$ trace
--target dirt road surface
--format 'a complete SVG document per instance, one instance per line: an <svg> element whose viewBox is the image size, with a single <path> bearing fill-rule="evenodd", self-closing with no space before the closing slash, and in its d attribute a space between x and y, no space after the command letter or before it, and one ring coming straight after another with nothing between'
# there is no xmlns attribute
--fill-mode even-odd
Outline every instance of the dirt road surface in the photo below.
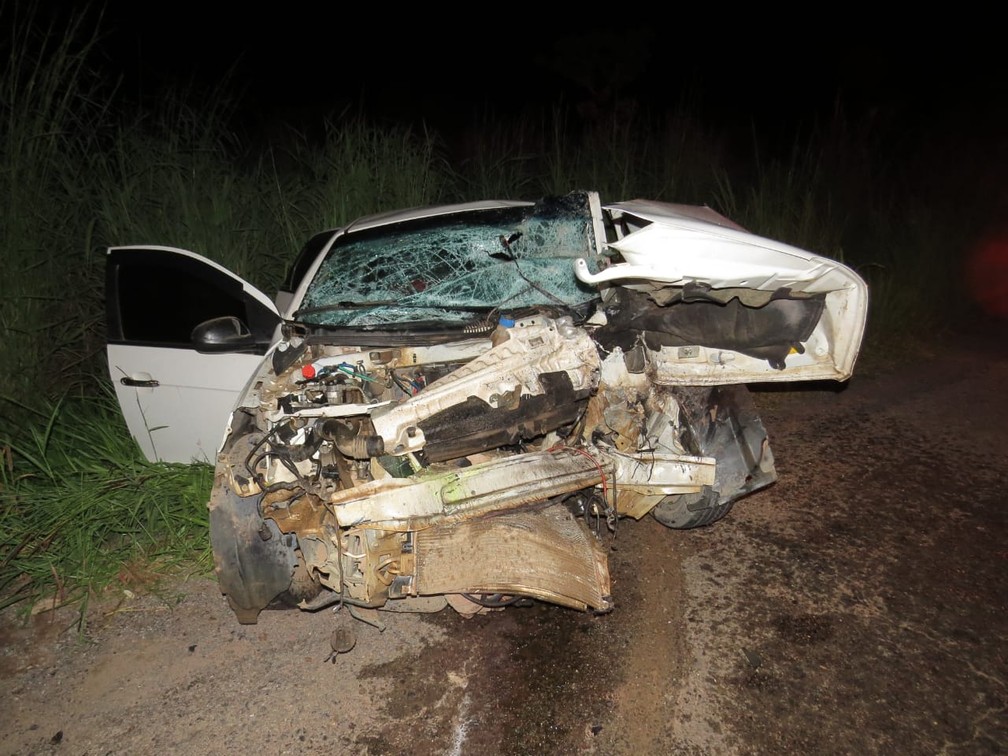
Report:
<svg viewBox="0 0 1008 756"><path fill-rule="evenodd" d="M435 615L382 614L383 631L338 613L265 612L256 626L239 626L210 580L195 579L96 609L84 638L77 639L71 610L41 613L27 626L7 624L0 642L0 754L70 754L488 754L996 754L1008 749L1008 339L1003 325L981 335L952 338L903 366L863 365L847 387L817 386L758 392L757 400L775 452L779 483L738 503L726 519L706 529L670 532L652 519L621 522L611 556L616 610L600 618L545 605L510 609L466 620L450 611ZM329 658L332 631L357 633L353 651Z"/></svg>

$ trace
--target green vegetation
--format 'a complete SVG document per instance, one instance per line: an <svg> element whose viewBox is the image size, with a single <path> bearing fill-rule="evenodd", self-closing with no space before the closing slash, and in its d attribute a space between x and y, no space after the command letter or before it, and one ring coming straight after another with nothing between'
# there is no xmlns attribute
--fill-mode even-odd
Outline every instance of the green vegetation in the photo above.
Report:
<svg viewBox="0 0 1008 756"><path fill-rule="evenodd" d="M156 569L185 564L203 570L211 564L206 540L207 522L206 502L213 472L208 465L151 464L145 460L124 426L114 394L100 390L96 396L67 398L53 403L4 449L6 459L0 478L0 582L0 608L27 598L36 600L43 589L52 606L79 601L84 609L90 596L113 583L129 590Z"/></svg>
<svg viewBox="0 0 1008 756"><path fill-rule="evenodd" d="M590 120L561 105L542 113L479 116L465 136L450 144L416 126L373 124L362 113L341 113L312 136L292 130L270 142L229 129L235 104L219 94L195 102L185 91L161 99L158 111L131 109L90 66L98 32L84 14L48 31L34 6L0 5L5 37L0 42L0 247L5 265L0 281L0 409L3 470L0 480L0 607L51 597L84 601L125 576L131 563L209 565L205 509L212 471L205 466L152 465L143 460L122 424L103 361L103 251L109 245L152 243L188 248L217 260L269 293L274 291L301 244L313 233L376 211L487 197L531 198L578 188L598 189L606 199L641 197L710 205L756 232L839 258L858 269L871 282L870 348L923 328L933 330L950 324L962 256L969 237L952 219L958 217L978 233L985 208L964 190L969 175L987 178L978 155L947 167L948 182L925 181L921 162L943 151L945 144L900 144L900 150L915 157L913 174L889 159L900 135L871 122L850 124L839 111L831 123L817 124L784 156L730 142L684 105L664 114L627 106Z"/></svg>

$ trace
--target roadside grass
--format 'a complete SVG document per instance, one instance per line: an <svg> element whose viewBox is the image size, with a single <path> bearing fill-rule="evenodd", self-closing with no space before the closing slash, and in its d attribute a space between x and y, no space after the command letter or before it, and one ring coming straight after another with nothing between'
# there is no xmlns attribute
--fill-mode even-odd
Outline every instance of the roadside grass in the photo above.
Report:
<svg viewBox="0 0 1008 756"><path fill-rule="evenodd" d="M11 3L0 4L0 59L3 63L0 75L0 247L4 252L4 269L0 279L0 362L4 367L0 394L29 395L38 389L76 382L76 368L82 359L83 334L94 322L75 285L91 273L88 252L92 231L86 203L87 177L82 167L95 145L96 123L102 116L98 85L87 68L97 39L95 27L84 14L73 15L62 27L45 26L45 16L37 3ZM72 261L73 273L69 275L67 261Z"/></svg>
<svg viewBox="0 0 1008 756"><path fill-rule="evenodd" d="M377 127L360 114L349 113L339 120L325 120L320 135L311 136L289 127L277 143L268 145L250 176L252 184L267 191L261 202L268 213L270 227L261 231L283 258L258 267L249 277L267 291L273 292L280 280L272 280L276 273L284 273L305 240L319 231L344 225L360 217L390 210L437 204L451 199L448 172L436 135L398 126Z"/></svg>
<svg viewBox="0 0 1008 756"><path fill-rule="evenodd" d="M577 189L597 189L607 199L646 198L710 206L758 234L843 260L861 273L870 284L869 333L864 352L887 352L919 332L939 330L953 321L964 242L954 221L970 179L964 174L946 186L942 213L919 175L903 175L886 158L890 134L873 122L850 123L839 109L831 120L816 125L783 156L765 156L754 143L742 156L687 103L668 113L649 113L628 102L612 113L585 118L562 103L538 113L476 115L471 127L449 146L434 132L370 123L362 113L338 113L312 134L292 129L263 144L229 130L232 103L219 94L197 102L185 91L163 98L156 112L110 111L111 92L87 65L98 34L82 14L36 35L32 6L0 6L0 20L17 20L0 53L7 66L0 73L0 246L8 264L0 281L0 400L2 471L0 478L0 605L77 602L83 607L109 585L125 585L138 564L210 569L206 505L213 470L204 465L152 465L144 460L125 428L105 372L103 318L104 248L115 245L156 244L186 248L212 258L272 295L303 242L316 232L385 210L491 197L525 199Z"/></svg>
<svg viewBox="0 0 1008 756"><path fill-rule="evenodd" d="M269 199L270 188L249 171L235 168L244 155L238 138L226 130L227 108L218 97L216 107L185 104L181 94L162 98L162 110L152 116L134 118L124 124L109 125L106 148L91 157L89 167L95 190L91 200L96 242L124 245L164 244L194 251L221 262L239 275L250 278L284 264L282 252L274 246L275 226Z"/></svg>
<svg viewBox="0 0 1008 756"><path fill-rule="evenodd" d="M134 579L128 566L141 562L160 572L185 562L204 572L212 563L207 540L208 517L206 508L213 472L209 465L152 464L146 461L127 432L113 392L105 386L95 396L67 396L46 405L45 410L32 410L38 419L17 434L0 436L4 460L0 480L0 609L23 601L29 606L52 608L69 604L79 605L82 618L90 600L114 584L129 590Z"/></svg>
<svg viewBox="0 0 1008 756"><path fill-rule="evenodd" d="M476 115L470 128L450 151L447 169L451 177L451 192L458 200L495 197L521 200L566 193L578 189L592 189L608 200L642 198L694 204L710 202L718 171L722 169L726 160L724 143L715 131L705 126L687 102L673 112L656 113L628 104L618 113L585 120L568 106L560 102L550 108L522 113L506 118L488 110Z"/></svg>

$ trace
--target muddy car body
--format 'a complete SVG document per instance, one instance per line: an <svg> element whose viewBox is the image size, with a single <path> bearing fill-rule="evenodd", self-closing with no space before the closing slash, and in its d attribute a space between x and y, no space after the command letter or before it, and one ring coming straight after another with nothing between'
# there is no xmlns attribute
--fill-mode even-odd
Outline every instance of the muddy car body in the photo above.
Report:
<svg viewBox="0 0 1008 756"><path fill-rule="evenodd" d="M197 256L163 247L109 251L109 364L132 431L150 458L188 460L201 454L217 466L210 505L211 537L220 586L241 623L252 623L262 609L281 601L311 610L338 603L383 609L437 610L449 605L466 614L529 597L581 610L606 611L613 607L605 542L621 518L651 515L674 529L708 524L724 516L739 497L772 483L776 476L769 442L745 386L749 383L847 379L851 374L864 328L868 292L857 274L833 260L751 234L710 209L638 200L604 205L593 192L530 202L493 201L399 212L365 219L311 239L279 312L248 285L229 278L231 308L217 312L209 294L167 342L148 339L129 321L143 318L156 288L143 283L144 259L194 266ZM191 393L193 370L212 373L213 401L229 400L226 411ZM176 387L154 376L156 367L191 371ZM189 429L186 412L207 423L200 436L172 437Z"/></svg>

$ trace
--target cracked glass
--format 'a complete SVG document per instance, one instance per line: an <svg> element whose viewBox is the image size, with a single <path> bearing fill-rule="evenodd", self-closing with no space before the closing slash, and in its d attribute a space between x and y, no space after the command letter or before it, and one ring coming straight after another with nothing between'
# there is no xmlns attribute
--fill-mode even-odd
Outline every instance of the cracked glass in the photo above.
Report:
<svg viewBox="0 0 1008 756"><path fill-rule="evenodd" d="M296 318L310 325L341 327L372 327L380 325L431 322L462 325L490 312L541 305L575 307L598 297L596 288L579 282L574 273L574 260L585 257L591 270L598 271L597 247L587 193L577 193L563 197L545 199L534 205L499 209L467 211L348 234L334 244L309 287Z"/></svg>

